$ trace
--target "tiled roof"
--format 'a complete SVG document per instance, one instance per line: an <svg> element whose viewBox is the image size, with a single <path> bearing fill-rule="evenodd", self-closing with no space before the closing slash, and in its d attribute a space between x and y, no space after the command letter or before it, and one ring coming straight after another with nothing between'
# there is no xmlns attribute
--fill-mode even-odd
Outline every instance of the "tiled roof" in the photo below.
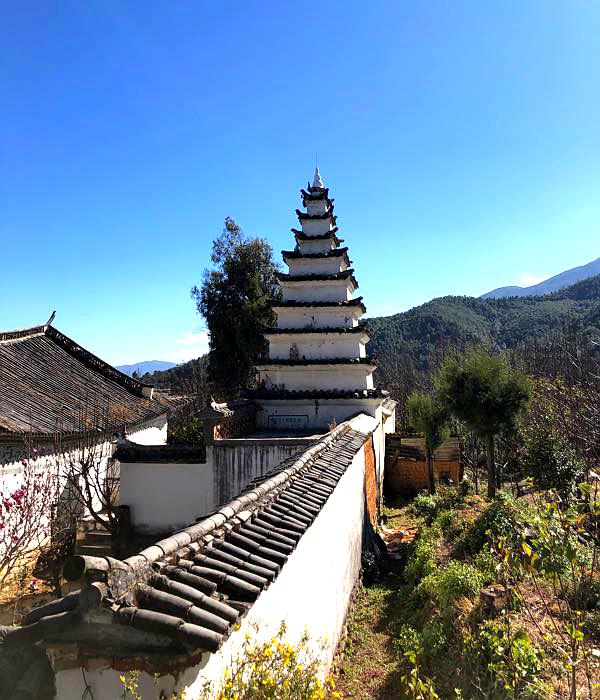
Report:
<svg viewBox="0 0 600 700"><path fill-rule="evenodd" d="M332 204L334 200L329 198L329 188L313 188L309 186L307 190L301 189L300 191L304 206L306 206L305 201L312 201L324 199L328 200L329 204Z"/></svg>
<svg viewBox="0 0 600 700"><path fill-rule="evenodd" d="M271 358L256 363L258 367L278 365L279 366L297 366L320 365L361 365L376 366L375 360L371 357L360 357L344 358L336 357L334 358L300 358L296 359L284 358L280 359L276 358Z"/></svg>
<svg viewBox="0 0 600 700"><path fill-rule="evenodd" d="M348 260L347 252L349 247L343 247L339 248L336 248L326 252L320 253L303 253L297 250L287 251L289 250L282 250L281 252L284 259L299 259L303 258L308 259L314 259L338 257L344 257Z"/></svg>
<svg viewBox="0 0 600 700"><path fill-rule="evenodd" d="M345 301L314 301L292 300L283 301L279 300L274 301L272 305L272 309L281 308L319 308L328 307L332 308L359 307L361 308L362 313L366 313L366 307L362 301L363 297L361 296Z"/></svg>
<svg viewBox="0 0 600 700"><path fill-rule="evenodd" d="M337 237L337 231L340 229L336 226L328 231L322 234L315 234L311 235L307 234L300 230L293 228L291 230L297 240L303 240L307 241L314 240L321 240L334 239L336 246L343 242L343 239Z"/></svg>
<svg viewBox="0 0 600 700"><path fill-rule="evenodd" d="M323 220L331 217L333 223L335 224L337 217L333 213L334 208L333 203L327 210L327 211L321 214L311 214L307 212L304 212L299 209L296 209L296 213L300 221L305 220Z"/></svg>
<svg viewBox="0 0 600 700"><path fill-rule="evenodd" d="M251 396L256 399L273 400L305 399L312 400L362 399L366 398L371 399L388 397L388 391L379 388L358 390L348 390L344 389L336 390L303 390L269 389L260 387L251 391Z"/></svg>
<svg viewBox="0 0 600 700"><path fill-rule="evenodd" d="M121 441L117 446L113 456L117 461L125 463L132 462L145 462L149 463L172 462L204 463L206 460L206 450L204 446L186 445L143 445L127 441Z"/></svg>
<svg viewBox="0 0 600 700"><path fill-rule="evenodd" d="M275 580L305 532L319 514L368 436L344 424L302 453L289 458L266 475L254 481L245 492L213 515L123 561L108 558L74 557L65 566L65 577L70 580L81 580L86 584L80 591L36 609L25 620L25 626L6 630L5 637L13 646L52 638L54 645L61 638L77 644L79 656L110 656L114 659L145 655L158 651L169 656L170 668L192 666L205 651L217 650L262 591ZM113 625L86 624L86 613L93 609L95 624L103 612L106 622L125 626L118 635L107 629Z"/></svg>
<svg viewBox="0 0 600 700"><path fill-rule="evenodd" d="M315 326L296 328L264 328L264 336L275 335L302 334L353 334L366 333L367 329L367 323L360 323L355 326L349 327L313 327Z"/></svg>
<svg viewBox="0 0 600 700"><path fill-rule="evenodd" d="M354 275L354 270L350 268L348 269L337 273L329 274L315 274L293 275L281 273L276 273L276 278L281 284L282 280L286 282L323 281L350 280L355 290L358 289L358 283Z"/></svg>
<svg viewBox="0 0 600 700"><path fill-rule="evenodd" d="M0 333L0 433L68 434L92 430L113 431L139 424L165 413L169 407L169 399L161 396L151 399L144 395L150 388L117 370L86 350L51 326L40 326L20 331Z"/></svg>

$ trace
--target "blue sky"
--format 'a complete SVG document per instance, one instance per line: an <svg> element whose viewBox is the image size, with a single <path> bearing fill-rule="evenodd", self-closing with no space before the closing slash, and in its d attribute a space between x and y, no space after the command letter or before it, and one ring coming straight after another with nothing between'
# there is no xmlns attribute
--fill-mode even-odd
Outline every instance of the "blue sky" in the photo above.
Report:
<svg viewBox="0 0 600 700"><path fill-rule="evenodd" d="M202 350L206 337L188 292L209 262L210 241L221 231L224 216L233 216L249 234L266 236L277 252L291 244L299 191L313 171L316 150L323 176L335 197L340 229L349 246L369 314L391 314L445 294L478 295L502 284L528 283L600 257L600 3L583 1L474 2L184 2L67 1L22 0L2 5L3 38L0 50L0 330L42 323L57 308L56 327L113 364L150 359L187 359Z"/></svg>

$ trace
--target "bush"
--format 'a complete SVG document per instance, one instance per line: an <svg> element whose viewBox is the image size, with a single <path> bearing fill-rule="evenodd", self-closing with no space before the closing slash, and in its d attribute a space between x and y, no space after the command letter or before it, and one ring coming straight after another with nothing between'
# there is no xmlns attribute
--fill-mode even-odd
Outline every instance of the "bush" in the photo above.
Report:
<svg viewBox="0 0 600 700"><path fill-rule="evenodd" d="M431 659L435 659L444 650L448 647L448 638L445 625L443 619L437 616L424 625L422 633L422 645L425 656Z"/></svg>
<svg viewBox="0 0 600 700"><path fill-rule="evenodd" d="M484 580L483 575L473 566L453 559L445 569L433 572L423 579L418 587L418 594L424 594L438 602L443 609L449 608L456 599L463 597L472 598L478 594Z"/></svg>
<svg viewBox="0 0 600 700"><path fill-rule="evenodd" d="M480 552L490 535L497 537L513 533L519 518L519 512L513 497L506 493L500 491L494 501L484 510L467 531L463 533L456 543L455 548L455 554L459 555L464 553L473 554Z"/></svg>
<svg viewBox="0 0 600 700"><path fill-rule="evenodd" d="M411 508L415 515L423 517L428 524L432 523L439 508L439 496L423 492L416 496L411 506Z"/></svg>
<svg viewBox="0 0 600 700"><path fill-rule="evenodd" d="M417 515L424 518L427 524L431 525L436 519L440 512L456 509L464 504L464 496L459 488L455 487L448 487L440 486L437 493L433 495L424 492L418 495L414 500L411 507L413 512Z"/></svg>
<svg viewBox="0 0 600 700"><path fill-rule="evenodd" d="M540 489L556 491L565 500L572 493L577 482L584 472L584 465L575 452L565 439L554 430L539 428L529 435L526 444L526 454L523 465L526 474L533 477L534 482Z"/></svg>
<svg viewBox="0 0 600 700"><path fill-rule="evenodd" d="M403 624L400 628L397 637L394 641L394 646L399 655L403 657L408 652L413 651L419 653L422 646L421 638L418 632L409 624Z"/></svg>
<svg viewBox="0 0 600 700"><path fill-rule="evenodd" d="M438 528L424 528L417 537L413 540L412 547L412 551L409 555L408 562L404 570L404 577L407 583L415 587L421 580L434 572L436 568L434 558L435 547L440 535Z"/></svg>
<svg viewBox="0 0 600 700"><path fill-rule="evenodd" d="M488 677L488 682L493 688L504 690L510 697L531 698L545 698L538 677L541 667L541 660L531 640L525 631L519 629L510 633L507 627L494 621L487 621L482 624L478 635L469 643L466 651Z"/></svg>

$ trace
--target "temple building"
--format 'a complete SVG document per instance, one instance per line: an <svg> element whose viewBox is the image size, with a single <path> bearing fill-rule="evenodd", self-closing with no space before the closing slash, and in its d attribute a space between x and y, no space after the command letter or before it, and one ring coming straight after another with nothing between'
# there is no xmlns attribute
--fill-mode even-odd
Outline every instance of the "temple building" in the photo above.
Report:
<svg viewBox="0 0 600 700"><path fill-rule="evenodd" d="M276 430L297 429L320 430L341 422L358 412L374 416L381 410L387 394L374 386L373 373L376 367L372 358L367 357L366 344L369 340L366 326L360 319L366 310L361 297L353 297L358 285L347 249L339 236L333 200L323 182L317 166L312 184L301 190L302 202L306 211L296 210L301 229L292 228L296 243L294 249L282 251L283 259L289 269L289 273L277 275L283 297L273 305L278 324L264 333L269 347L268 358L258 365L259 385L255 398L262 409L257 415L257 421L263 428Z"/></svg>

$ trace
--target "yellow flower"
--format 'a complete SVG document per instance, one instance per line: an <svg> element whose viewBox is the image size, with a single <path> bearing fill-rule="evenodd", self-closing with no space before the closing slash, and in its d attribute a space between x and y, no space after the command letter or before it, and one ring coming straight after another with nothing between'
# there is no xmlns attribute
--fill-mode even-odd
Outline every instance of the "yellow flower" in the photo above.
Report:
<svg viewBox="0 0 600 700"><path fill-rule="evenodd" d="M126 679L124 675L120 675L119 678L120 682L123 684L127 683L126 682Z"/></svg>

